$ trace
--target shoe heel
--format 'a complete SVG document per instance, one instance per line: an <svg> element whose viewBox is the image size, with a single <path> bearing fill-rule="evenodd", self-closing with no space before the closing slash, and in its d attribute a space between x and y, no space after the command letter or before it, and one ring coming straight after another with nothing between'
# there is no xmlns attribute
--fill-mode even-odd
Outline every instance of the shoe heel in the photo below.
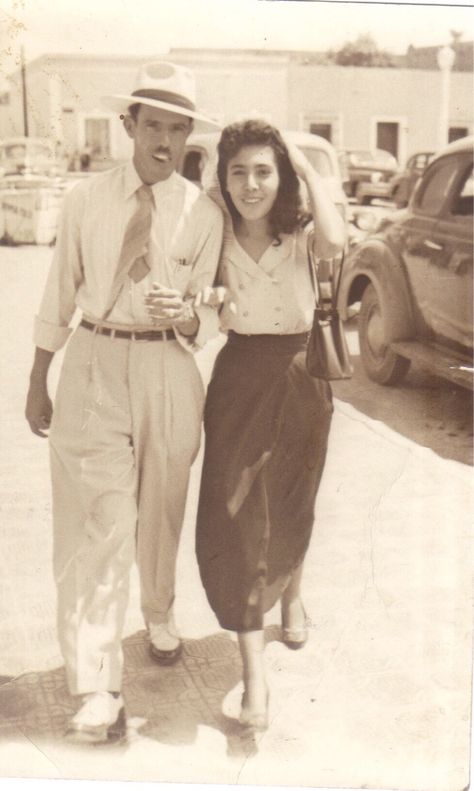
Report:
<svg viewBox="0 0 474 791"><path fill-rule="evenodd" d="M245 714L245 692L242 697L242 708L239 721L243 735L250 735L264 732L268 729L269 723L269 693L267 690L266 699L266 704L265 711L252 714L250 713Z"/></svg>
<svg viewBox="0 0 474 791"><path fill-rule="evenodd" d="M123 706L119 711L116 721L108 728L106 734L106 738L107 742L116 742L124 738L126 734L127 730L127 725L125 709Z"/></svg>
<svg viewBox="0 0 474 791"><path fill-rule="evenodd" d="M298 650L304 647L308 639L307 616L306 611L303 605L301 605L304 619L303 626L294 628L287 627L284 623L283 610L282 611L282 641L286 647L292 650Z"/></svg>

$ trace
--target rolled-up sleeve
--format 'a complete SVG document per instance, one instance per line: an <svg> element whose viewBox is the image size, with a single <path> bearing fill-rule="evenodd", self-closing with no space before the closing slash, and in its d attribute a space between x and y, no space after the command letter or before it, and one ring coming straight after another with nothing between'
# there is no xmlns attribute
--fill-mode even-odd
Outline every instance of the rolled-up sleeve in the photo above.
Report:
<svg viewBox="0 0 474 791"><path fill-rule="evenodd" d="M192 300L201 291L209 286L213 286L221 254L223 230L223 218L221 210L216 206L206 199L207 206L206 217L206 222L202 224L198 240L198 250L186 292L186 298ZM190 351L198 351L211 339L217 336L219 329L219 321L216 308L202 303L194 309L199 320L198 333L190 338L181 335L180 340Z"/></svg>
<svg viewBox="0 0 474 791"><path fill-rule="evenodd" d="M82 184L74 188L64 198L59 221L56 245L38 314L35 318L34 329L34 342L37 347L53 352L57 351L64 346L72 330L69 326L75 311L77 290L83 279L83 272L80 241L81 218L84 204L84 189Z"/></svg>

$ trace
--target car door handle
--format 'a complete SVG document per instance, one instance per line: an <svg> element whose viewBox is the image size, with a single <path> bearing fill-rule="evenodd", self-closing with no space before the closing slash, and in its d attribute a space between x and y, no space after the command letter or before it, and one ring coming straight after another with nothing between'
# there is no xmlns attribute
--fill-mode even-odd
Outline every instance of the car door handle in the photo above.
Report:
<svg viewBox="0 0 474 791"><path fill-rule="evenodd" d="M437 244L439 243L434 242L429 239L425 239L424 241L424 245L430 249L436 251L440 251L443 249L443 245Z"/></svg>

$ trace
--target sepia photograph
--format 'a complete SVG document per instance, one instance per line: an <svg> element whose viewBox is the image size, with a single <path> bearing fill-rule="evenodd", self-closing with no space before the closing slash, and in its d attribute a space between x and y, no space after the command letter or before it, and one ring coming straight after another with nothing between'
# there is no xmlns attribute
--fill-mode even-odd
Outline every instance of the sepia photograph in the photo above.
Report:
<svg viewBox="0 0 474 791"><path fill-rule="evenodd" d="M1 404L0 461L0 788L88 790L96 780L112 790L197 786L392 791L463 791L470 787L473 653L473 251L474 45L473 8L466 3L363 2L359 0L60 0L0 0L0 268L3 282L0 328Z"/></svg>

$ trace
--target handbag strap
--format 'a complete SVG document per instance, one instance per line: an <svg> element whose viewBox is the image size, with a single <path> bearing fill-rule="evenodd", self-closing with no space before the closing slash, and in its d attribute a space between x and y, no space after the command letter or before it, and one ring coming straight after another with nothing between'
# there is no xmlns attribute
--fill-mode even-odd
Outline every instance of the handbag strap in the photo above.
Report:
<svg viewBox="0 0 474 791"><path fill-rule="evenodd" d="M315 262L312 241L314 237L314 230L307 235L307 256L311 282L315 296L315 300L316 308L322 308L321 301L331 302L331 308L336 309L337 305L343 267L344 261L344 250L341 252L340 261L335 291L332 287L332 274L329 281L331 285L331 298L326 300L321 296L322 292L320 285L320 281L318 277L318 268Z"/></svg>

